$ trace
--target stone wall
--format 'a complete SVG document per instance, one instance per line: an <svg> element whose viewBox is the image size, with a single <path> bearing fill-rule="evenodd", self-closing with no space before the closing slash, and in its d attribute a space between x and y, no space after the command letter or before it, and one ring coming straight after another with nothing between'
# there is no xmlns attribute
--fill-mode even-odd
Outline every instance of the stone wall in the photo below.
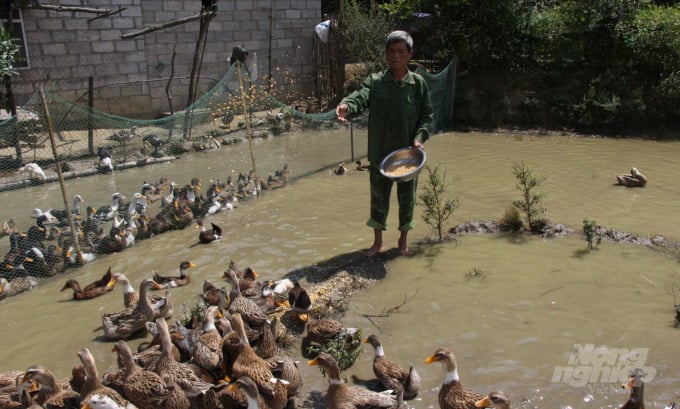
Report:
<svg viewBox="0 0 680 409"><path fill-rule="evenodd" d="M169 110L166 88L171 69L173 48L176 52L171 90L175 110L183 109L187 104L188 84L199 27L199 20L125 40L120 36L163 22L199 14L202 2L193 0L60 0L41 3L95 8L124 9L121 13L93 20L94 14L23 9L23 18L30 68L22 70L13 83L18 105L22 104L41 86L47 91L83 104L87 103L88 77L94 76L95 109L125 116L144 117ZM210 25L202 68L199 94L208 89L226 73L232 47L239 44L257 55L258 77L271 74L274 79L283 71L299 84L313 79L315 69L313 51L314 26L321 20L320 0L222 0L217 2L218 10Z"/></svg>

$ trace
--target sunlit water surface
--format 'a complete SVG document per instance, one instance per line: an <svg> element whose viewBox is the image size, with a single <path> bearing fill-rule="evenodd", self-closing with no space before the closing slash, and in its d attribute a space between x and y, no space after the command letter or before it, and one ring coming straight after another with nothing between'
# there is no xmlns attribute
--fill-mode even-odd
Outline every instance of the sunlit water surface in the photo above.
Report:
<svg viewBox="0 0 680 409"><path fill-rule="evenodd" d="M435 408L444 370L438 365L426 365L424 359L440 346L450 347L457 355L463 384L482 393L503 388L518 408L617 408L627 399L615 371L626 365L642 366L647 372L646 406L661 408L680 397L680 372L677 343L680 330L674 325L673 292L680 283L678 259L673 255L636 246L604 242L590 253L581 234L550 240L496 236L461 236L445 244L423 244L432 232L419 218L411 239L416 256L389 261L387 277L355 297L342 322L380 336L388 357L406 367L413 364L423 377L421 394L407 405L416 409ZM225 239L210 245L196 246L196 229L171 232L139 243L120 254L102 256L88 265L42 284L30 293L0 301L0 370L21 369L40 363L64 378L79 361L75 352L86 346L93 352L101 373L116 364L110 343L100 341L100 312L122 309L121 289L92 301L73 302L69 292L58 292L67 277L88 283L102 275L108 266L129 276L136 286L154 270L164 274L176 272L181 261L187 258L199 266L192 271L192 285L172 290L178 317L184 304L197 301L204 278L218 283L229 260L256 268L262 279L277 278L294 269L369 247L373 233L364 225L368 215L368 174L354 170L340 177L329 172L341 160L351 160L349 132L335 131L287 135L256 143L254 151L260 175L265 175L289 163L292 181L286 188L265 192L260 198L208 219L224 227ZM512 165L524 162L546 178L542 186L549 219L580 231L584 217L596 220L598 224L641 235L661 234L673 242L680 236L680 226L677 220L680 143L571 137L540 137L527 135L447 133L434 136L426 145L429 164L446 171L447 195L461 201L449 224L470 220L497 220L518 196ZM210 181L250 169L250 154L246 143L204 153L194 154L167 164L66 181L68 197L79 192L89 204L104 205L117 190L130 198L144 180L155 181L164 176L181 184L200 176L205 190ZM58 183L3 193L2 220L13 218L19 226L29 226L32 208L64 207ZM651 181L643 190L615 186L615 173L627 173L635 165ZM313 390L325 390L326 380L300 356L305 385L303 397ZM370 380L373 352L367 346L359 359L344 375ZM612 353L600 364L572 352L593 347L607 347ZM385 239L387 247L397 246L396 210L390 217ZM363 159L366 133L355 131L355 157ZM4 238L0 244L5 252L9 244ZM403 303L395 312L385 313Z"/></svg>

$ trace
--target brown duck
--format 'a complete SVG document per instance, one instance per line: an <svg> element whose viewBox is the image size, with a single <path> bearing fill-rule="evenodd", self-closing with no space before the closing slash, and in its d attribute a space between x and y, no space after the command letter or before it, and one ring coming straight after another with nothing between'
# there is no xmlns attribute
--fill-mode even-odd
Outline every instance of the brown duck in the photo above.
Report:
<svg viewBox="0 0 680 409"><path fill-rule="evenodd" d="M141 368L135 363L133 355L128 345L123 339L115 343L113 350L118 353L118 358L123 376L123 391L126 397L136 406L140 409L155 409L164 406L166 400L170 392L167 385L159 375L154 372L148 371Z"/></svg>
<svg viewBox="0 0 680 409"><path fill-rule="evenodd" d="M502 391L492 391L484 398L476 402L475 406L479 408L487 408L491 407L497 409L510 409L511 401L507 397Z"/></svg>
<svg viewBox="0 0 680 409"><path fill-rule="evenodd" d="M80 400L81 404L88 402L89 398L95 395L99 395L108 396L121 405L125 405L126 401L117 391L107 386L103 385L99 377L94 358L88 348L78 351L78 356L81 361L86 373L85 381L84 382L80 389Z"/></svg>
<svg viewBox="0 0 680 409"><path fill-rule="evenodd" d="M475 403L486 396L475 392L464 387L460 382L455 355L448 348L439 348L424 361L428 364L435 362L440 362L444 369L444 380L438 395L438 401L441 409L472 409L476 408Z"/></svg>
<svg viewBox="0 0 680 409"><path fill-rule="evenodd" d="M331 355L322 352L314 359L307 363L311 366L318 366L322 368L328 377L330 381L326 396L326 401L328 409L364 409L389 408L396 407L397 401L397 397L385 392L379 393L357 385L348 385L342 380L340 370L336 361Z"/></svg>
<svg viewBox="0 0 680 409"><path fill-rule="evenodd" d="M421 377L412 365L407 373L399 365L394 362L387 359L382 344L376 335L373 334L364 340L364 343L368 343L374 348L375 356L372 364L373 370L375 375L385 388L393 390L398 397L405 399L411 399L417 396L420 386Z"/></svg>
<svg viewBox="0 0 680 409"><path fill-rule="evenodd" d="M173 288L188 285L190 282L190 276L188 272L190 268L196 267L196 265L188 260L185 260L180 263L179 268L179 276L163 276L153 271L153 281L159 285L154 287L154 289L158 289Z"/></svg>
<svg viewBox="0 0 680 409"><path fill-rule="evenodd" d="M230 293L231 302L229 304L228 311L232 314L240 314L245 322L252 326L261 327L268 318L267 314L252 300L243 296L239 290L239 281L234 270L230 269L225 273L232 285L232 289Z"/></svg>
<svg viewBox="0 0 680 409"><path fill-rule="evenodd" d="M108 271L110 277L108 282L104 283L104 285L100 285L100 279L82 289L81 288L77 280L73 279L68 279L60 291L63 291L69 288L73 290L73 300L85 300L95 298L110 292L113 290L116 281L110 276L110 267Z"/></svg>
<svg viewBox="0 0 680 409"><path fill-rule="evenodd" d="M199 239L199 243L206 244L213 242L222 238L222 231L221 227L211 222L211 229L207 229L204 225L203 220L198 220L197 224L200 229L198 239Z"/></svg>
<svg viewBox="0 0 680 409"><path fill-rule="evenodd" d="M193 345L192 354L193 362L203 369L214 374L221 368L223 357L222 345L223 343L222 337L215 326L215 319L221 317L218 306L209 306L205 314L205 318L203 326L203 331L201 335L197 337Z"/></svg>
<svg viewBox="0 0 680 409"><path fill-rule="evenodd" d="M45 408L60 408L77 406L79 401L79 394L69 388L67 389L61 387L52 373L41 365L36 365L29 368L25 373L21 383L34 382L40 386L38 393L35 399L35 403Z"/></svg>
<svg viewBox="0 0 680 409"><path fill-rule="evenodd" d="M274 396L274 386L271 382L273 376L268 362L259 357L251 347L247 337L243 320L239 313L233 313L231 316L231 323L232 327L239 337L240 348L234 360L232 367L232 374L234 378L238 378L242 376L249 376L258 386L259 391L263 394L265 398Z"/></svg>

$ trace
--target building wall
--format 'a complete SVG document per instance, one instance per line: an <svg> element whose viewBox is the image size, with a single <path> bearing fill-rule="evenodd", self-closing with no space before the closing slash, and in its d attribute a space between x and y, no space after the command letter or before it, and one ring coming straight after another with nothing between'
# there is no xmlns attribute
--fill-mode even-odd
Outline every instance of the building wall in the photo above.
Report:
<svg viewBox="0 0 680 409"><path fill-rule="evenodd" d="M173 49L176 53L171 88L174 110L182 110L187 104L188 85L199 28L199 20L129 39L120 39L121 35L137 31L155 24L199 14L201 2L196 0L62 0L41 3L117 10L120 6L125 9L121 13L93 20L94 14L23 9L23 18L30 65L13 82L18 104L22 104L40 87L69 100L87 104L88 77L94 76L95 109L120 115L143 117L170 110L166 90L171 70ZM271 74L277 84L277 75L295 78L297 84L313 80L315 67L313 53L314 26L321 20L320 0L222 0L217 2L218 13L211 21L200 75L199 92L208 89L226 73L232 48L239 44L257 56L258 77Z"/></svg>

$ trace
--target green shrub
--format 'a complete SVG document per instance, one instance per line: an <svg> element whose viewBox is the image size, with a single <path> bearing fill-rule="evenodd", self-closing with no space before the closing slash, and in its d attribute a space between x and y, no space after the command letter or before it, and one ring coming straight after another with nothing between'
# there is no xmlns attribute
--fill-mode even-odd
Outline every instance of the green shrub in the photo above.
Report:
<svg viewBox="0 0 680 409"><path fill-rule="evenodd" d="M440 172L438 165L433 168L426 166L427 174L426 182L419 197L420 203L425 206L424 210L421 217L437 234L437 236L440 241L444 240L445 223L453 213L459 206L459 199L445 199L444 194L446 186L446 174Z"/></svg>
<svg viewBox="0 0 680 409"><path fill-rule="evenodd" d="M597 226L595 220L591 220L586 217L583 221L583 231L585 235L589 250L597 247L601 243L602 237L597 231Z"/></svg>
<svg viewBox="0 0 680 409"><path fill-rule="evenodd" d="M540 232L549 222L542 216L547 212L543 205L544 193L538 189L540 185L546 178L541 175L535 175L533 169L523 163L513 165L513 173L518 181L517 188L521 193L522 199L513 201L513 205L524 214L526 223L530 231L535 232Z"/></svg>

